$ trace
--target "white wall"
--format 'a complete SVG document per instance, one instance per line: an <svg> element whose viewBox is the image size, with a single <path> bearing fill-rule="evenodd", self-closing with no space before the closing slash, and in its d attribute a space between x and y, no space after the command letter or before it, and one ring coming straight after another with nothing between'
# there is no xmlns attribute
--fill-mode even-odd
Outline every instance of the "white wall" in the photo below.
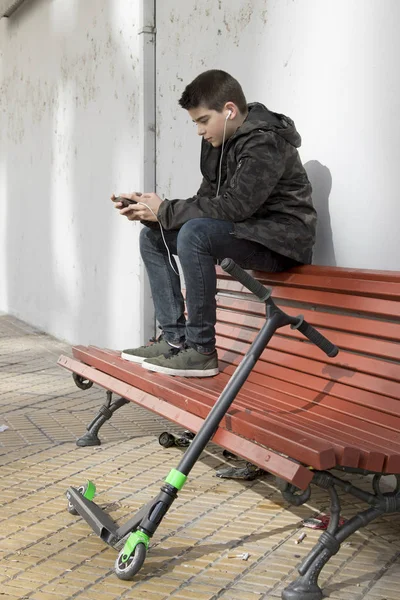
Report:
<svg viewBox="0 0 400 600"><path fill-rule="evenodd" d="M200 181L198 162L200 142L186 114L176 103L183 89L198 73L211 68L223 68L241 81L249 101L261 101L274 111L286 113L293 118L303 138L302 157L314 186L314 201L320 216L314 263L344 266L400 270L400 247L398 231L400 219L400 200L396 175L400 164L400 70L398 65L400 4L397 0L235 0L229 1L164 0L157 3L158 143L157 179L159 192L166 197L185 197L194 194Z"/></svg>
<svg viewBox="0 0 400 600"><path fill-rule="evenodd" d="M143 186L143 159L141 147L141 108L142 96L140 63L139 0L116 0L37 0L24 4L11 18L0 20L0 236L0 308L70 342L90 343L117 348L140 344L152 330L152 310L138 250L139 224L130 223L114 210L109 199L112 192L131 191Z"/></svg>
<svg viewBox="0 0 400 600"><path fill-rule="evenodd" d="M108 199L110 192L152 188L151 100L143 86L152 86L153 72L143 60L143 46L152 44L152 38L138 32L143 18L140 0L35 0L24 3L10 19L0 19L0 310L9 312L71 343L90 343L117 348L140 343L152 332L152 310L149 291L138 251L139 225L129 223L114 212ZM293 117L304 140L301 155L315 187L314 199L321 218L314 262L369 268L400 269L399 235L400 209L396 178L400 155L400 70L397 64L400 46L397 30L400 14L400 2L394 0L211 0L157 0L157 94L158 192L168 197L184 197L194 193L200 181L198 163L200 142L188 117L176 102L187 83L207 68L225 68L242 82L249 101L258 100Z"/></svg>

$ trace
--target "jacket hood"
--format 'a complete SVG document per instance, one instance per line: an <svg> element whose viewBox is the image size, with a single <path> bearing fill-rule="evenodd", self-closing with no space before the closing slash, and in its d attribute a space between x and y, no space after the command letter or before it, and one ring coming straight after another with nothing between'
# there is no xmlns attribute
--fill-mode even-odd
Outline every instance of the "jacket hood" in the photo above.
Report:
<svg viewBox="0 0 400 600"><path fill-rule="evenodd" d="M226 146L226 150L232 143L234 144L242 137L251 136L253 132L262 131L272 131L279 135L294 147L297 148L301 146L301 138L295 127L294 122L288 117L284 115L270 111L262 103L253 103L248 105L248 115L243 123L227 141ZM218 178L218 167L220 163L221 151L221 147L214 147L208 142L202 139L201 158L201 172L210 182L216 182Z"/></svg>
<svg viewBox="0 0 400 600"><path fill-rule="evenodd" d="M276 113L269 110L262 103L252 103L248 105L248 115L243 123L234 134L231 139L245 135L255 130L271 130L285 139L290 144L297 148L301 146L301 136L297 131L294 122L288 117L282 114Z"/></svg>

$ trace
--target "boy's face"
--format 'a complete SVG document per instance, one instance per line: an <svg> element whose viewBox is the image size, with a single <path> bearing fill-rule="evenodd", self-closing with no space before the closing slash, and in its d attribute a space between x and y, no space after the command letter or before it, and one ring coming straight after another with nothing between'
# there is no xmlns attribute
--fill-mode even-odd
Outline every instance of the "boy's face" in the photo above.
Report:
<svg viewBox="0 0 400 600"><path fill-rule="evenodd" d="M234 130L230 121L226 119L228 112L224 110L220 112L200 106L200 107L189 109L188 112L193 121L197 126L197 133L207 141L211 143L213 147L218 147L222 145L225 125L226 123L225 140L226 140L233 134Z"/></svg>

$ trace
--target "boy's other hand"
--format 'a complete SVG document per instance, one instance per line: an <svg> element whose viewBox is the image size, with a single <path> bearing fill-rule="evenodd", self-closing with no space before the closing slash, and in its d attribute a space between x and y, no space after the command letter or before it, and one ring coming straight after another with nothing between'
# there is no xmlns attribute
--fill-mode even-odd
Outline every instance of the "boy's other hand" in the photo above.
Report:
<svg viewBox="0 0 400 600"><path fill-rule="evenodd" d="M121 208L123 203L117 202L117 198L114 193L110 198L112 202L114 202L115 209L116 208Z"/></svg>
<svg viewBox="0 0 400 600"><path fill-rule="evenodd" d="M135 200L138 204L133 204L127 208L123 208L120 210L120 214L126 216L128 220L135 221L133 220L149 221L156 222L159 207L163 201L156 193L147 193L141 194L133 193L129 194L121 193L120 196L128 199ZM115 203L117 208L121 208L122 204L120 203ZM117 206L120 204L120 207Z"/></svg>

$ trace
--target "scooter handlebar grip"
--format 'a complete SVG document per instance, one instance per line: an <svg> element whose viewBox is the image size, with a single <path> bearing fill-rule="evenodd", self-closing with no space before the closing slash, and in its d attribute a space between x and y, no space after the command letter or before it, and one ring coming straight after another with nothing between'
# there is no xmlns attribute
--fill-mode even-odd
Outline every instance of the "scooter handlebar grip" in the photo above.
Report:
<svg viewBox="0 0 400 600"><path fill-rule="evenodd" d="M243 285L251 292L261 300L265 302L271 294L271 289L264 286L258 281L236 264L233 260L229 258L225 258L221 263L222 269L229 274Z"/></svg>
<svg viewBox="0 0 400 600"><path fill-rule="evenodd" d="M337 346L333 344L313 327L313 326L304 321L296 328L313 343L319 347L328 357L333 358L338 354L339 350Z"/></svg>

